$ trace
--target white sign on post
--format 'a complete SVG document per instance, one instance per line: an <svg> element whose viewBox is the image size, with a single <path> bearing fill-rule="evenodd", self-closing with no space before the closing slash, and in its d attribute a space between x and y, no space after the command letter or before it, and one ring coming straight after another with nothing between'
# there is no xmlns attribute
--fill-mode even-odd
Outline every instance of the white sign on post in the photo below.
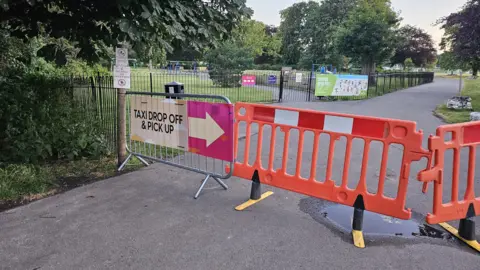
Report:
<svg viewBox="0 0 480 270"><path fill-rule="evenodd" d="M119 66L115 66L114 69L114 88L117 88L130 89L130 80L131 72L130 67Z"/></svg>
<svg viewBox="0 0 480 270"><path fill-rule="evenodd" d="M128 50L123 48L116 48L116 66L121 66L128 67Z"/></svg>
<svg viewBox="0 0 480 270"><path fill-rule="evenodd" d="M301 83L302 81L302 73L296 73L296 83Z"/></svg>
<svg viewBox="0 0 480 270"><path fill-rule="evenodd" d="M116 64L114 67L114 88L130 89L130 83L131 71L129 66L128 65L128 50L124 48L116 48Z"/></svg>

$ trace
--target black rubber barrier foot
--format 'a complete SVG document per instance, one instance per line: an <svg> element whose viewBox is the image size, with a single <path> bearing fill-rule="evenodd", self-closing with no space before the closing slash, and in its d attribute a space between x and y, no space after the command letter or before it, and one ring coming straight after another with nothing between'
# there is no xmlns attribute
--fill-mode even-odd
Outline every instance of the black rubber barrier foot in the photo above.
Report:
<svg viewBox="0 0 480 270"><path fill-rule="evenodd" d="M476 239L475 228L475 220L474 222L475 213L473 204L474 203L470 204L467 213L466 218L460 220L458 234L463 238L470 241Z"/></svg>
<svg viewBox="0 0 480 270"><path fill-rule="evenodd" d="M235 208L235 210L240 211L242 211L251 206L255 204L272 195L273 193L272 191L268 191L262 194L261 191L261 185L259 175L257 170L256 169L252 177L252 181L250 198L247 202L243 203Z"/></svg>
<svg viewBox="0 0 480 270"><path fill-rule="evenodd" d="M362 230L363 228L363 216L365 208L364 204L363 197L362 195L358 195L356 200L354 204L354 209L352 225L352 234L354 245L359 248L365 248L365 246L363 234Z"/></svg>
<svg viewBox="0 0 480 270"><path fill-rule="evenodd" d="M260 199L262 194L261 191L261 185L259 175L257 170L256 169L252 177L252 181L250 199L253 200L258 200Z"/></svg>
<svg viewBox="0 0 480 270"><path fill-rule="evenodd" d="M453 227L447 223L439 223L439 225L456 237L480 253L480 243L476 240L475 229L475 222L473 219L475 216L475 211L473 203L469 205L467 213L466 218L460 220L459 229L458 231Z"/></svg>

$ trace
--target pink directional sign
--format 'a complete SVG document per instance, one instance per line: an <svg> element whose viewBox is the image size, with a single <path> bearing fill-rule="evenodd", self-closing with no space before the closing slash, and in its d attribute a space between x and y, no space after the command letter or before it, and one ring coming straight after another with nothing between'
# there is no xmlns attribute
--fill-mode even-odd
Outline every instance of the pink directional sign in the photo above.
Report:
<svg viewBox="0 0 480 270"><path fill-rule="evenodd" d="M194 101L188 101L187 107L189 131L188 145L189 151L204 156L226 161L230 162L233 161L233 104L213 103Z"/></svg>
<svg viewBox="0 0 480 270"><path fill-rule="evenodd" d="M252 86L256 85L256 76L254 75L243 75L242 78L242 85L245 86Z"/></svg>

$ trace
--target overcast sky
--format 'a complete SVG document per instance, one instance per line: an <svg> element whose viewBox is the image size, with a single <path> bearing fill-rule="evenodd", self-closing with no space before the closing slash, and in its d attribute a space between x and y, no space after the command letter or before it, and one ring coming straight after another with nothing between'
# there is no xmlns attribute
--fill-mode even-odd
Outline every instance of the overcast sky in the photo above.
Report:
<svg viewBox="0 0 480 270"><path fill-rule="evenodd" d="M437 19L456 11L464 5L468 0L391 0L393 6L396 11L400 11L403 18L402 24L410 24L422 28L431 34L438 46L443 33L439 28L433 25ZM279 11L302 0L247 0L247 5L253 9L255 13L253 17L256 20L261 21L267 24L280 25L280 18Z"/></svg>

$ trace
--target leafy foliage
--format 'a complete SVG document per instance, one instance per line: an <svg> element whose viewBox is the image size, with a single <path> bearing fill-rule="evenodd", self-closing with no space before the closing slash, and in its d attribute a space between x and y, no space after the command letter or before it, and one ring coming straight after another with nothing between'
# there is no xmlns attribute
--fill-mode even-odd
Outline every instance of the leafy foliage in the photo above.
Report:
<svg viewBox="0 0 480 270"><path fill-rule="evenodd" d="M24 43L20 40L3 35L1 41L5 53L1 56L3 61L12 65L1 66L0 81L0 153L0 162L17 162L36 163L53 159L73 159L81 157L98 156L106 153L105 142L98 129L97 120L82 113L89 108L79 106L74 100L70 82L64 75L67 70L56 68L54 64L47 62L43 59L34 57L30 43Z"/></svg>
<svg viewBox="0 0 480 270"><path fill-rule="evenodd" d="M464 70L464 71L468 69L467 65L458 59L456 57L452 52L444 52L438 56L438 64L441 68L445 70L450 70L453 74L453 71L460 69Z"/></svg>
<svg viewBox="0 0 480 270"><path fill-rule="evenodd" d="M214 44L219 40L226 40L234 28L240 23L242 19L251 15L252 11L247 7L244 0L215 0L211 1L195 0L186 1L166 0L90 0L80 1L62 0L42 1L20 0L2 0L0 7L0 14L1 22L8 25L13 36L35 38L46 32L53 38L64 38L72 42L80 49L78 56L85 59L94 60L98 57L100 43L106 46L114 47L120 42L128 41L135 45L137 43L154 43L168 51L172 51L172 44L187 41L197 50Z"/></svg>
<svg viewBox="0 0 480 270"><path fill-rule="evenodd" d="M230 41L224 43L216 49L209 51L206 55L206 60L209 64L210 77L216 86L217 85L223 87L237 87L241 85L241 75L243 71L253 67L253 58L251 54L250 48L240 47L237 43Z"/></svg>
<svg viewBox="0 0 480 270"><path fill-rule="evenodd" d="M73 159L81 157L97 157L107 153L105 138L100 135L98 123L94 118L84 114L88 108L77 106L72 97L72 90L68 88L69 82L59 76L48 75L37 72L29 72L20 76L5 78L0 87L0 152L1 150L0 162L16 162L37 163L43 161L55 159Z"/></svg>
<svg viewBox="0 0 480 270"><path fill-rule="evenodd" d="M325 0L319 5L314 2L310 3L305 19L305 26L302 30L301 34L302 44L306 45L299 62L298 66L309 69L313 63L322 64L331 64L337 67L341 67L343 63L343 57L339 52L335 43L335 35L338 29L345 21L348 17L348 15L357 5L358 0Z"/></svg>
<svg viewBox="0 0 480 270"><path fill-rule="evenodd" d="M272 25L265 25L265 33L267 37L266 47L263 48L261 55L257 55L254 61L256 65L272 65L278 63L281 56L280 52L282 44L281 39L279 32L279 27Z"/></svg>
<svg viewBox="0 0 480 270"><path fill-rule="evenodd" d="M415 65L412 59L413 58L409 58L405 59L405 60L403 64L405 68L405 69L410 70L415 67Z"/></svg>
<svg viewBox="0 0 480 270"><path fill-rule="evenodd" d="M397 36L397 45L394 56L391 59L391 65L402 64L409 58L413 61L414 65L420 67L424 67L430 64L435 62L436 58L436 50L431 36L423 30L419 28L407 25L399 29Z"/></svg>
<svg viewBox="0 0 480 270"><path fill-rule="evenodd" d="M395 43L395 29L398 25L399 20L397 14L393 11L389 0L361 0L356 8L350 14L343 27L339 28L337 39L338 50L344 55L353 59L352 60L362 64L362 73L367 74L373 72L377 63L383 63L386 59L391 58Z"/></svg>
<svg viewBox="0 0 480 270"><path fill-rule="evenodd" d="M469 0L460 12L453 13L439 21L441 28L445 30L445 33L441 45L442 49L452 52L458 60L469 65L473 71L473 76L477 76L478 70L480 67L480 24L478 23L480 20L480 0Z"/></svg>
<svg viewBox="0 0 480 270"><path fill-rule="evenodd" d="M294 66L298 63L302 54L302 30L304 26L305 17L307 13L307 9L310 7L318 4L314 2L301 2L293 5L285 9L280 12L282 21L279 29L282 41L281 53L282 55L284 65Z"/></svg>

